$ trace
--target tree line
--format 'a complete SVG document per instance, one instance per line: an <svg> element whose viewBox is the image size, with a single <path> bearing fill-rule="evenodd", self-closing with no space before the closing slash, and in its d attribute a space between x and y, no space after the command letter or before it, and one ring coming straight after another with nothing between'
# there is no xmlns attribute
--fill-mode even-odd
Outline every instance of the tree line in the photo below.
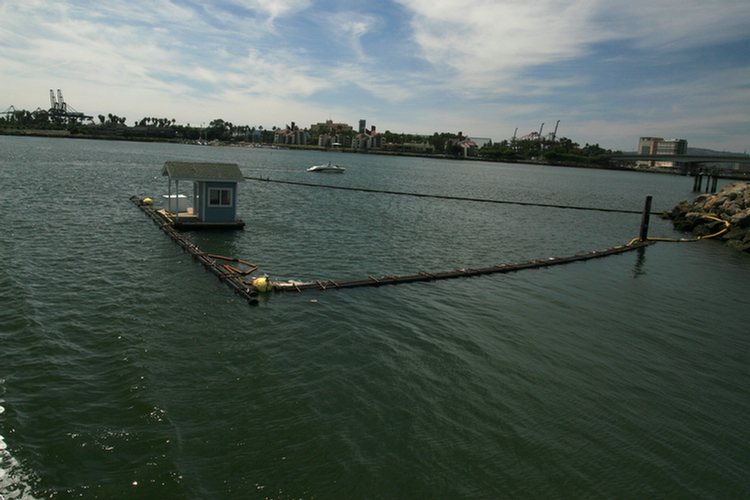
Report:
<svg viewBox="0 0 750 500"><path fill-rule="evenodd" d="M206 126L177 125L175 118L144 117L136 121L131 128L126 125L126 118L110 113L97 115L98 123L92 118L85 120L39 109L33 112L17 110L0 118L0 127L9 128L48 130L66 130L72 134L121 136L127 138L149 137L153 138L212 142L217 141L225 143L240 142L255 142L272 145L277 127L268 128L234 124L219 118L213 120ZM435 152L444 153L446 140L456 135L449 133L436 133L428 137L410 134L398 134L387 131L383 133L385 142L395 144L426 142L433 146ZM317 144L318 135L326 133L339 134L352 138L358 133L352 130L342 131L323 128L314 133L307 131L310 135L309 144Z"/></svg>
<svg viewBox="0 0 750 500"><path fill-rule="evenodd" d="M87 121L80 115L67 115L57 110L46 110L39 109L35 111L15 110L0 117L0 129L65 130L74 135L119 137L128 139L141 139L206 142L273 144L277 126L267 129L262 126L237 125L219 118L213 120L206 126L179 125L174 118L144 117L136 121L133 127L126 126L126 118L111 114L98 114L98 123L89 116ZM606 165L609 161L610 150L606 150L597 144L586 144L582 147L568 138L563 137L553 141L548 139L538 138L514 141L488 142L478 152L479 156L500 161L542 160L549 163ZM432 153L443 155L457 155L459 150L446 150L446 143L456 137L455 133L435 133L429 136L391 132L387 129L383 134L385 143L398 150L408 144L430 144ZM332 130L322 127L314 133L310 133L309 144L316 145L319 134L338 134L352 139L358 133L353 130Z"/></svg>
<svg viewBox="0 0 750 500"><path fill-rule="evenodd" d="M609 163L609 156L613 151L601 147L597 144L586 144L582 147L577 143L566 137L562 137L554 140L546 139L530 139L514 141L505 140L497 143L485 145L480 151L481 155L492 159L510 161L539 159L549 163L572 164L590 164L605 166Z"/></svg>
<svg viewBox="0 0 750 500"><path fill-rule="evenodd" d="M148 138L202 141L240 142L253 138L259 142L272 143L276 126L268 131L262 127L237 126L222 119L215 119L206 126L177 125L175 118L144 117L137 121L130 127L126 125L127 118L110 113L97 115L98 122L91 117L85 117L81 114L67 114L57 110L46 110L38 109L32 112L25 110L13 110L0 117L0 129L55 130L66 131L73 135L116 136L131 138L148 137Z"/></svg>

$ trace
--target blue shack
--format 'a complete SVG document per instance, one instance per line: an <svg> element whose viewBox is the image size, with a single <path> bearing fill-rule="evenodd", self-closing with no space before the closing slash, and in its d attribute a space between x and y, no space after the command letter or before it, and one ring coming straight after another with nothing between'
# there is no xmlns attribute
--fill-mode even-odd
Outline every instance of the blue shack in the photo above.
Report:
<svg viewBox="0 0 750 500"><path fill-rule="evenodd" d="M223 163L177 162L167 161L161 174L168 177L169 183L164 211L173 219L173 224L176 229L243 229L245 223L237 218L237 187L239 182L244 182L244 177L237 164ZM188 181L193 183L193 207L187 208L187 198L179 194L179 181ZM172 194L172 181L175 182L175 195Z"/></svg>

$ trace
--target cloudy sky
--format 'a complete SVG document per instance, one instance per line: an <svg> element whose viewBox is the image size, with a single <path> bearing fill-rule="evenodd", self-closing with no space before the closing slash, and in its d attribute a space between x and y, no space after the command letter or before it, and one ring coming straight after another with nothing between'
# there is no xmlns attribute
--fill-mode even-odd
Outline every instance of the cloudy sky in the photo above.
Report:
<svg viewBox="0 0 750 500"><path fill-rule="evenodd" d="M49 89L61 89L66 101L78 111L93 115L112 113L126 118L129 125L145 116L175 119L177 123L199 125L220 117L237 125L281 127L293 121L304 127L328 119L356 126L360 118L381 131L412 133L458 132L497 141L543 129L546 136L560 119L558 135L612 149L636 150L639 135L688 139L690 146L740 152L750 149L750 2L743 0L268 0L0 0L0 110L49 108Z"/></svg>

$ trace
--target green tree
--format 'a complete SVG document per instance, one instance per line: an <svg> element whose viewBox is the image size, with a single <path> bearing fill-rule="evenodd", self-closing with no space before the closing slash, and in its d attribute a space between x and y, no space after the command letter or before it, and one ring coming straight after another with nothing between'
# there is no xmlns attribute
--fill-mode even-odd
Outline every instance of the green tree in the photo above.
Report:
<svg viewBox="0 0 750 500"><path fill-rule="evenodd" d="M231 136L231 132L232 124L221 119L215 119L209 123L209 125L206 130L206 139L209 141L215 140L224 141L228 141Z"/></svg>

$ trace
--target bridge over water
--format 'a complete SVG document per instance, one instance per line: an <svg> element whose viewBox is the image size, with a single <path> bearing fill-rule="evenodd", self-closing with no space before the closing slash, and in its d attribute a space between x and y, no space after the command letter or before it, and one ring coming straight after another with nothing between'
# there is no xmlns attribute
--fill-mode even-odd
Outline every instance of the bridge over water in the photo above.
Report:
<svg viewBox="0 0 750 500"><path fill-rule="evenodd" d="M696 176L700 175L694 164L701 163L735 163L739 164L750 165L750 155L744 154L730 154L726 155L718 154L685 154L681 155L671 154L655 154L647 155L632 153L625 154L614 154L609 157L613 161L626 161L630 162L647 161L670 162L677 162L681 163L681 174L684 175L690 174ZM729 173L725 171L721 173L715 172L709 174L714 178L718 177L739 180L750 180L750 173L739 171Z"/></svg>
<svg viewBox="0 0 750 500"><path fill-rule="evenodd" d="M625 154L615 154L611 155L611 160L618 161L665 161L687 163L733 163L750 164L750 155L744 154L718 155L720 154L685 154L681 155L667 154L655 154L647 155L631 153Z"/></svg>

